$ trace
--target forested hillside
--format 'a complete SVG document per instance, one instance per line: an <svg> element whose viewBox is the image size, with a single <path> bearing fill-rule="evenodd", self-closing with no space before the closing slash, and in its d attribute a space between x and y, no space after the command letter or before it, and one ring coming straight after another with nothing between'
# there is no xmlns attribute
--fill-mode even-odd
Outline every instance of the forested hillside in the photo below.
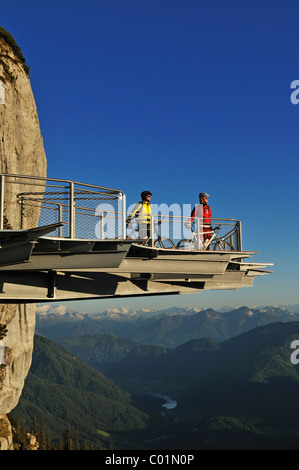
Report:
<svg viewBox="0 0 299 470"><path fill-rule="evenodd" d="M51 439L58 440L64 433L68 425L79 432L79 438L81 442L92 442L96 445L110 446L115 444L111 436L114 432L141 429L146 426L147 416L133 407L129 393L116 386L113 382L84 362L49 340L39 336L35 336L32 366L27 378L20 402L12 414L29 425L35 415L39 421L42 417Z"/></svg>

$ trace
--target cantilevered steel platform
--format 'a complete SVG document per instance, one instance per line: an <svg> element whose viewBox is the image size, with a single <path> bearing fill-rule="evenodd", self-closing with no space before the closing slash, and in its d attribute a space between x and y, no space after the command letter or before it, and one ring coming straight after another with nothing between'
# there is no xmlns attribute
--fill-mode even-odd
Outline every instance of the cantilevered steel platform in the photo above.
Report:
<svg viewBox="0 0 299 470"><path fill-rule="evenodd" d="M137 240L126 240L124 222L126 215L123 192L100 188L101 197L113 200L121 194L121 228L114 238L99 239L86 236L77 239L75 235L75 211L80 203L77 219L84 213L81 200L86 198L86 192L81 190L77 200L74 192L70 191L68 214L68 221L64 222L61 218L56 222L33 228L16 230L3 228L0 232L0 301L17 303L126 297L141 296L198 293L204 290L219 289L235 289L252 286L255 277L270 273L268 264L254 263L251 259L257 252L242 251L239 231L237 244L232 251L208 251L201 249L167 249L143 245ZM31 192L22 194L22 205L25 201L32 203L35 193ZM72 226L66 236L61 232L69 222ZM55 180L55 194L50 197L57 202L57 183ZM38 199L38 203L43 207L43 199ZM91 190L93 200L95 197L95 190ZM22 218L24 215L24 207L22 206ZM0 219L3 211L0 206ZM48 193L44 190L42 198ZM49 197L46 202L50 204Z"/></svg>
<svg viewBox="0 0 299 470"><path fill-rule="evenodd" d="M33 302L108 298L130 296L197 293L203 290L218 289L234 289L251 286L255 277L269 273L265 264L259 264L243 261L256 253L248 252L228 252L172 250L141 246L126 240L79 240L51 239L40 235L52 228L48 226L30 230L18 231L1 231L0 236L1 241L0 256L0 302Z"/></svg>

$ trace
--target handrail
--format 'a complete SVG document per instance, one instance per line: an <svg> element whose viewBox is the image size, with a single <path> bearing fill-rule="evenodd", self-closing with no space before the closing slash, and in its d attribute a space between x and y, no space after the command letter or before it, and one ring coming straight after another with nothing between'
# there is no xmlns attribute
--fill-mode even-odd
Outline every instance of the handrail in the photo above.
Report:
<svg viewBox="0 0 299 470"><path fill-rule="evenodd" d="M39 219L39 225L44 225L51 223L64 222L63 228L60 228L60 235L64 234L63 238L98 238L96 234L104 234L106 239L126 239L127 235L126 220L127 222L129 214L134 215L126 210L126 196L121 190L64 179L5 173L0 173L0 229L3 229L5 217L4 209L9 212L9 216L12 220L14 227L26 228L26 222L31 220L32 215ZM190 237L190 232L186 231L186 223L191 217L186 215L186 205L181 206L177 204L179 212L175 212L169 207L164 211L170 210L168 214L152 214L150 231L152 243L154 238L154 221L164 218L166 223L159 227L159 237L163 236L172 240L176 243L182 239ZM238 251L242 250L241 222L236 219L211 218L212 224L219 224L233 227L225 233L221 228L217 236L230 238L230 242ZM200 240L202 234L203 220L196 220L197 245L199 250L201 245ZM5 190L6 185L16 185L9 191ZM13 212L19 202L20 211ZM11 198L4 203L4 198L9 194ZM20 185L18 192L14 189Z"/></svg>
<svg viewBox="0 0 299 470"><path fill-rule="evenodd" d="M122 191L118 189L114 189L96 185L88 183L83 183L71 180L65 179L61 179L31 175L10 174L8 173L0 173L0 176L4 176L21 178L28 179L36 179L44 181L47 181L62 182L70 184L71 183L78 185L89 187L92 187L108 191L111 191L117 194L122 192Z"/></svg>

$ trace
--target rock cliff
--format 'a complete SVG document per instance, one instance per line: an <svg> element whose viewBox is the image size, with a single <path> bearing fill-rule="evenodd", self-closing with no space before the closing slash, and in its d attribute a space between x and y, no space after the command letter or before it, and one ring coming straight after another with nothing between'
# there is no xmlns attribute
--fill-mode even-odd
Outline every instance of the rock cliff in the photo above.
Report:
<svg viewBox="0 0 299 470"><path fill-rule="evenodd" d="M29 76L29 69L19 47L10 34L0 27L0 166L0 173L4 173L41 176L46 177L46 159L36 106L31 87ZM35 305L30 304L26 305L0 304L0 325L6 325L7 334L0 341L0 422L6 423L6 416L17 404L31 363L35 325ZM10 226L15 229L20 229L16 208L16 193L25 190L19 185L6 185L5 190L5 215ZM0 438L0 450L12 448L11 436L7 432L9 425L4 426L6 434ZM26 229L37 225L39 214L37 209L26 218Z"/></svg>

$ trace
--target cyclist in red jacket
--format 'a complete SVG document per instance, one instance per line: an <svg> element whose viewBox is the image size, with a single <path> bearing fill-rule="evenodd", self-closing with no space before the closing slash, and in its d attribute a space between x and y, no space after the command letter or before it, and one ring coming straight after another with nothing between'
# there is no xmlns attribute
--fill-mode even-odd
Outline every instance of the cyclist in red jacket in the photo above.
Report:
<svg viewBox="0 0 299 470"><path fill-rule="evenodd" d="M197 217L202 217L203 229L203 235L204 241L211 238L212 233L211 232L211 208L208 204L208 198L210 197L207 193L203 192L202 192L200 193L199 194L199 198L200 204L195 206L192 211L191 213L191 217L187 223L187 225L188 225L193 222L194 218ZM208 245L207 250L211 249Z"/></svg>

